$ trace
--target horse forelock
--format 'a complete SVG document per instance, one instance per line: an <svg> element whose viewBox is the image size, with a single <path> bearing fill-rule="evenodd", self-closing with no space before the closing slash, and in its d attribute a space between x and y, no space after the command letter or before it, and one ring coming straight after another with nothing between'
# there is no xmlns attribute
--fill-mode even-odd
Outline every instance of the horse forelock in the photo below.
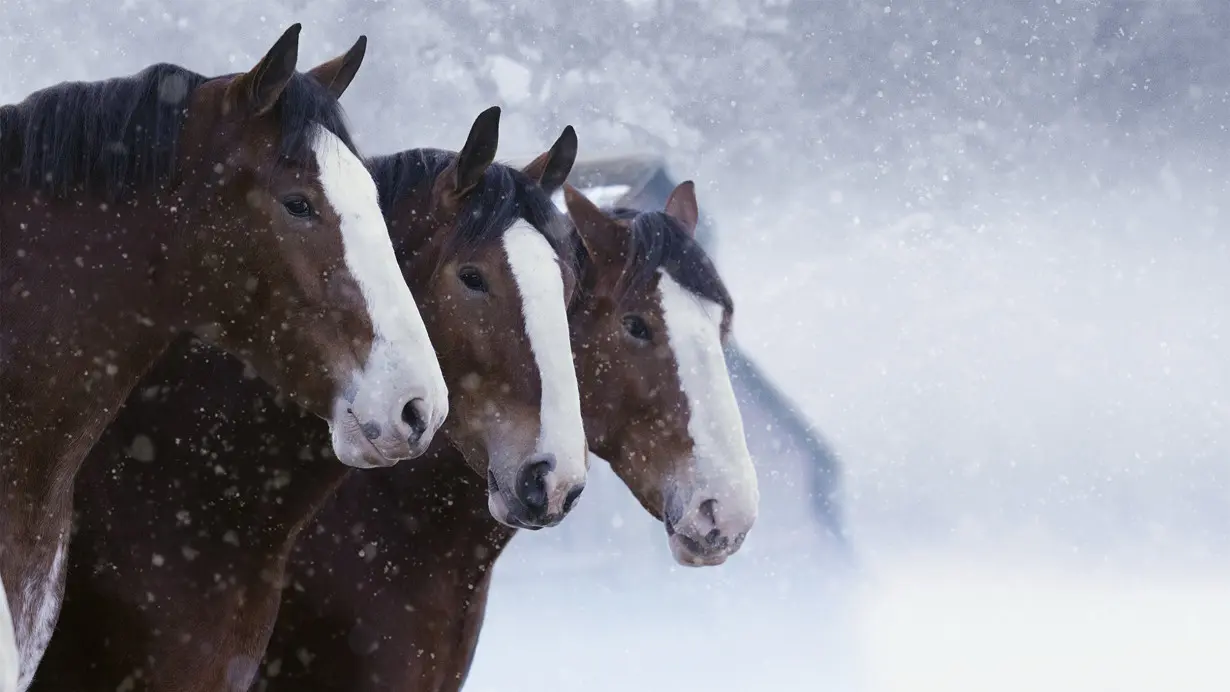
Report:
<svg viewBox="0 0 1230 692"><path fill-rule="evenodd" d="M459 211L451 234L446 240L437 268L453 258L468 256L480 247L501 240L506 232L518 221L526 222L545 238L559 259L562 272L574 278L579 275L578 239L567 218L555 207L548 194L533 181L516 169L500 163L492 163L486 170L478 186L468 195ZM392 228L392 215L398 204L416 190L430 190L456 157L456 152L430 148L419 148L369 159L367 164L377 187L381 207ZM404 239L394 238L394 245L400 254L405 252ZM425 214L431 210L414 210Z"/></svg>
<svg viewBox="0 0 1230 692"><path fill-rule="evenodd" d="M661 269L687 291L716 304L723 310L723 329L727 330L734 311L733 301L720 275L708 255L692 235L686 232L680 223L663 212L645 211L624 207L613 207L602 210L611 218L622 223L628 232L627 259L619 285L617 298L622 301L631 295L650 291Z"/></svg>
<svg viewBox="0 0 1230 692"><path fill-rule="evenodd" d="M281 137L279 155L281 159L304 163L313 160L313 138L316 127L321 127L336 136L352 154L360 155L351 135L343 108L331 92L312 75L296 72L287 85L275 109L280 121Z"/></svg>

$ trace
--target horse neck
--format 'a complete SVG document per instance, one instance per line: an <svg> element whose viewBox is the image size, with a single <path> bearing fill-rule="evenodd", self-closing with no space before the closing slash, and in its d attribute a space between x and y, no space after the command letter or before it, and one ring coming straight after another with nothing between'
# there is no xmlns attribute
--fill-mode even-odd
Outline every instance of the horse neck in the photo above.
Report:
<svg viewBox="0 0 1230 692"><path fill-rule="evenodd" d="M4 459L0 477L19 482L32 501L41 502L58 493L71 493L72 479L84 456L133 387L174 335L163 310L171 282L159 282L159 274L168 268L166 229L173 228L152 195L115 205L106 205L100 198L81 192L53 202L32 191L19 188L0 193L0 221L3 273L3 402L7 422L0 430Z"/></svg>
<svg viewBox="0 0 1230 692"><path fill-rule="evenodd" d="M409 549L403 558L412 561L421 560L424 553L458 551L466 556L467 563L476 556L475 547L481 545L485 549L478 555L480 564L491 564L516 532L492 519L487 503L486 480L468 465L464 456L443 436L439 436L427 453L410 464L402 464L375 472L352 473L346 484L363 486L363 490L349 497L351 516L398 516L410 518L415 528L415 535L388 540L392 544L400 544ZM405 533L406 525L390 522L384 530Z"/></svg>

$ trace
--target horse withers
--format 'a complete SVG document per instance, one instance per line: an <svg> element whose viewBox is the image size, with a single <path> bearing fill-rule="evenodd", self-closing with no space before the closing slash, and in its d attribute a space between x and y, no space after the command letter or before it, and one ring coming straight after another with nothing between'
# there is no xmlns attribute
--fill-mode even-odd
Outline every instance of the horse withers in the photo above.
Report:
<svg viewBox="0 0 1230 692"><path fill-rule="evenodd" d="M169 64L156 64L130 77L49 87L0 110L0 407L0 486L0 572L12 610L22 689L28 686L55 625L62 591L75 476L85 456L139 379L178 334L190 332L244 359L258 373L330 424L332 452L346 465L385 466L422 453L447 415L447 389L420 316L397 267L371 179L354 150L337 99L356 75L365 51L364 38L344 55L303 74L296 71L300 26L296 24L246 73L209 78Z"/></svg>
<svg viewBox="0 0 1230 692"><path fill-rule="evenodd" d="M347 496L372 470L350 473L318 459L328 440L324 432L260 381L244 377L242 363L186 338L169 352L139 386L97 444L77 485L78 531L73 540L64 610L34 691L247 689L271 631L283 588L286 563L301 528L335 491ZM549 197L568 174L576 154L576 136L570 129L524 173L493 162L498 142L499 108L479 115L460 153L421 148L369 160L395 248L439 355L452 398L449 419L436 438L453 440L471 456L455 459L465 476L484 480L482 510L505 524L536 527L556 524L575 501L584 483L586 450L565 309L576 293L578 237ZM360 525L390 522L402 527L403 515L374 505L355 520ZM137 453L137 444L158 449L159 468ZM349 587L362 588L366 574Z"/></svg>
<svg viewBox="0 0 1230 692"><path fill-rule="evenodd" d="M693 185L689 182L675 188L664 212L615 209L603 212L569 186L565 188L566 205L584 242L580 296L570 309L570 325L587 435L592 451L606 460L647 510L663 523L670 551L681 565L719 565L740 548L758 513L758 485L722 352L733 319L733 303L717 271L693 236L698 215ZM460 690L475 654L495 563L515 531L491 519L483 483L460 464L460 453L442 436L417 463L353 476L300 536L287 576L289 583L262 669L262 690L400 690L408 692L447 692ZM526 622L527 638L546 623ZM367 520L372 516L399 516L400 522Z"/></svg>

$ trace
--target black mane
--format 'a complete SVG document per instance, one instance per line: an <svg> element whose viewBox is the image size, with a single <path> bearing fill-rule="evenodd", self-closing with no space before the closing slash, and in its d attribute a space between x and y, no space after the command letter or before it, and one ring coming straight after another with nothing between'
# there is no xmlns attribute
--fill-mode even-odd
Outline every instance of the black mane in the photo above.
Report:
<svg viewBox="0 0 1230 692"><path fill-rule="evenodd" d="M602 210L609 216L617 220L628 222L630 239L628 258L624 275L621 279L621 295L648 290L658 270L662 269L684 288L721 306L726 314L724 322L728 322L733 313L733 301L714 265L699 243L674 219L663 212L645 211L624 207L615 207Z"/></svg>
<svg viewBox="0 0 1230 692"><path fill-rule="evenodd" d="M109 202L124 199L136 189L173 180L176 174L177 145L193 91L211 79L173 64L159 63L130 76L91 82L66 82L35 92L19 104L0 106L0 184L19 185L62 197L78 186L104 195ZM323 85L310 75L295 73L277 105L282 131L280 156L293 161L309 161L313 125L323 126L355 151L340 106Z"/></svg>
<svg viewBox="0 0 1230 692"><path fill-rule="evenodd" d="M494 162L487 168L477 189L471 193L459 215L459 224L444 250L444 257L465 256L481 245L496 240L518 219L524 219L544 236L559 258L564 271L575 277L579 274L578 249L581 245L567 217L561 213L544 190L517 169ZM420 186L432 184L458 155L454 152L429 148L421 148L368 159L365 163L376 184L380 205L386 217L392 213L397 201ZM403 253L402 242L394 236L393 244L399 256Z"/></svg>

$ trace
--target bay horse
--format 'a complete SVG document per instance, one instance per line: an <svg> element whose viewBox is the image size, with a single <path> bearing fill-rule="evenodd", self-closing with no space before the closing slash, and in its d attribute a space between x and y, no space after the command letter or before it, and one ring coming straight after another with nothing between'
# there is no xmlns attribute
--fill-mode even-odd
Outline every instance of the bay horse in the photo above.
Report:
<svg viewBox="0 0 1230 692"><path fill-rule="evenodd" d="M582 270L582 290L569 319L588 438L593 453L607 460L649 513L663 522L672 554L681 565L718 565L739 549L758 512L758 486L722 351L733 314L733 303L717 271L693 236L698 216L693 184L685 181L674 190L663 213L614 208L605 214L568 185L564 197L590 258ZM492 520L485 508L481 480L466 470L446 439L438 438L429 453L410 465L353 475L319 512L294 549L281 608L256 690L313 690L443 692L461 689L477 647L495 562L516 530ZM525 623L531 653L534 629L545 623ZM398 517L398 521L370 521L373 516Z"/></svg>
<svg viewBox="0 0 1230 692"><path fill-rule="evenodd" d="M296 407L279 399L266 384L244 376L243 364L191 340L183 340L148 375L97 444L77 487L78 512L63 616L33 690L246 690L254 675L276 615L287 557L302 527L349 474L339 465L319 462L328 438ZM499 108L480 114L461 153L421 149L369 160L397 254L439 353L452 398L450 416L440 434L467 451L468 473L492 477L483 510L514 526L542 526L558 522L583 488L587 456L565 306L575 290L577 241L571 226L549 199L571 170L577 139L571 128L523 173L493 162L498 142ZM401 521L394 515L378 512L363 516L363 522ZM139 450L158 448L158 464L146 463Z"/></svg>
<svg viewBox="0 0 1230 692"><path fill-rule="evenodd" d="M0 309L0 383L4 416L0 424L0 575L7 590L20 660L20 687L28 686L55 625L62 593L75 477L87 453L141 377L179 333L192 333L244 359L260 375L329 423L332 451L345 465L385 466L422 453L448 413L447 389L421 317L398 270L373 184L351 142L337 99L355 76L366 50L363 37L347 53L304 73L296 72L300 25L294 24L248 73L209 78L170 64L155 64L128 78L58 84L0 109Z"/></svg>

